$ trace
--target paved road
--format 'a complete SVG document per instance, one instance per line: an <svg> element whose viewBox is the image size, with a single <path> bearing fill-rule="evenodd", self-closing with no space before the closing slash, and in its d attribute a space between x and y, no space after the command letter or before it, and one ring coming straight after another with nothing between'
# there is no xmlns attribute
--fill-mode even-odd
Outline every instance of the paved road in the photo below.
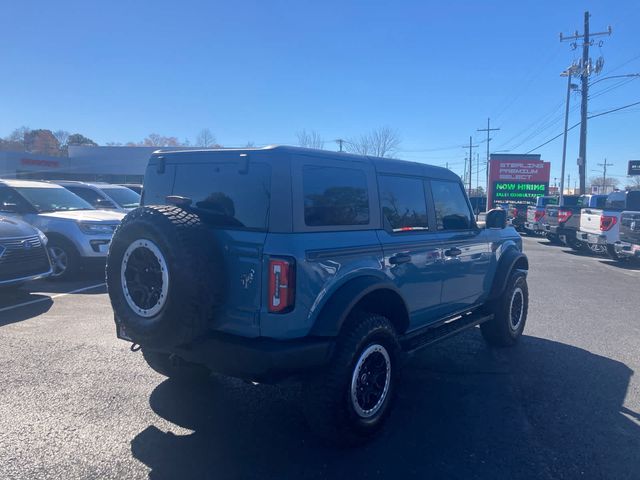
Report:
<svg viewBox="0 0 640 480"><path fill-rule="evenodd" d="M522 478L640 479L640 383L633 372L640 369L640 318L638 311L640 268L621 268L603 259L577 255L565 249L548 246L544 240L525 238L525 247L530 257L530 317L522 343L512 350L488 350L476 330L446 341L415 357L408 366L391 422L379 438L363 448L347 451L321 446L306 427L298 405L299 393L292 387L254 386L217 376L204 386L183 388L147 369L139 353L130 353L127 345L115 339L108 300L103 286L66 295L70 291L101 283L91 278L51 290L51 284L35 285L42 293L0 297L0 478L55 478L401 478L515 479ZM21 307L6 308L37 300Z"/></svg>

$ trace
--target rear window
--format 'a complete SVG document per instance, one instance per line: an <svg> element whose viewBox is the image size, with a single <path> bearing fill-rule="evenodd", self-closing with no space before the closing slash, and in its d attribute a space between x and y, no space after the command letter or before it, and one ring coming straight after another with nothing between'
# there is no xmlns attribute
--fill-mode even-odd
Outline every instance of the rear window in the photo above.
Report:
<svg viewBox="0 0 640 480"><path fill-rule="evenodd" d="M176 170L173 195L187 197L192 199L192 206L198 209L217 225L223 227L236 229L267 230L270 198L271 169L269 165L260 163L251 163L246 173L241 173L237 162L221 163L212 164L192 165L179 166Z"/></svg>
<svg viewBox="0 0 640 480"><path fill-rule="evenodd" d="M558 202L558 197L538 197L537 199L536 206L540 207L544 207L548 205L556 205Z"/></svg>
<svg viewBox="0 0 640 480"><path fill-rule="evenodd" d="M365 225L369 224L369 195L366 176L363 171L356 169L307 165L303 167L303 173L304 218L306 226L328 226Z"/></svg>
<svg viewBox="0 0 640 480"><path fill-rule="evenodd" d="M626 206L626 192L614 192L608 195L605 205L605 208L609 209L618 210L624 210Z"/></svg>

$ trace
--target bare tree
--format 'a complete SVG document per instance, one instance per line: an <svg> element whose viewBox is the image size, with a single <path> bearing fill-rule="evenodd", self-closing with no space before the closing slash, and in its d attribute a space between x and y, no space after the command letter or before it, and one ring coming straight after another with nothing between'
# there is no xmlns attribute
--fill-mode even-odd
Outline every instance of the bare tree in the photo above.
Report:
<svg viewBox="0 0 640 480"><path fill-rule="evenodd" d="M633 175L635 176L630 176L628 181L627 188L631 190L640 190L640 175Z"/></svg>
<svg viewBox="0 0 640 480"><path fill-rule="evenodd" d="M602 176L590 177L590 183L592 187L596 186L600 188L605 192L613 191L620 183L618 179L611 177L607 177L605 180Z"/></svg>
<svg viewBox="0 0 640 480"><path fill-rule="evenodd" d="M255 147L255 143L252 141L248 141L245 146L245 148L253 148Z"/></svg>
<svg viewBox="0 0 640 480"><path fill-rule="evenodd" d="M151 133L145 138L143 142L144 146L150 146L169 147L180 146L179 142L176 137L169 137L160 135L156 133Z"/></svg>
<svg viewBox="0 0 640 480"><path fill-rule="evenodd" d="M13 130L11 134L6 138L7 141L16 142L23 142L25 134L29 133L31 130L30 128L26 126L22 126Z"/></svg>
<svg viewBox="0 0 640 480"><path fill-rule="evenodd" d="M70 133L67 131L61 129L53 132L54 137L57 139L61 147L63 147L68 144L67 143Z"/></svg>
<svg viewBox="0 0 640 480"><path fill-rule="evenodd" d="M196 137L195 143L194 145L198 147L202 147L206 148L213 147L216 143L216 139L214 134L207 128L205 128L200 131Z"/></svg>
<svg viewBox="0 0 640 480"><path fill-rule="evenodd" d="M298 140L298 145L302 147L318 149L324 149L325 141L316 131L312 130L308 132L304 129L296 133Z"/></svg>
<svg viewBox="0 0 640 480"><path fill-rule="evenodd" d="M348 152L364 155L370 155L378 157L392 157L398 152L401 141L397 131L386 126L375 129L359 137L350 139L344 144Z"/></svg>

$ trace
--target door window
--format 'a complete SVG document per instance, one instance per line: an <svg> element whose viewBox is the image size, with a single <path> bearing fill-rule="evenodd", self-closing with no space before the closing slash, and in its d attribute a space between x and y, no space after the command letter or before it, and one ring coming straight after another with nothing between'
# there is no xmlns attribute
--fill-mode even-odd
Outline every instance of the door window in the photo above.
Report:
<svg viewBox="0 0 640 480"><path fill-rule="evenodd" d="M428 230L428 223L427 210L423 180L418 178L389 176L381 175L378 180L382 212L385 223L393 232L412 231L421 231Z"/></svg>
<svg viewBox="0 0 640 480"><path fill-rule="evenodd" d="M432 180L431 186L436 216L436 224L438 230L463 230L470 229L472 225L472 221L471 212L465 195L459 183L450 181Z"/></svg>

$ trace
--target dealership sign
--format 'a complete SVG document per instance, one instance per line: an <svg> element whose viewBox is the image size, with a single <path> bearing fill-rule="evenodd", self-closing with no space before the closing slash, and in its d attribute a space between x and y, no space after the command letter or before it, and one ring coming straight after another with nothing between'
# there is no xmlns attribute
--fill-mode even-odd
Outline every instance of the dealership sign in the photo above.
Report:
<svg viewBox="0 0 640 480"><path fill-rule="evenodd" d="M630 160L628 164L628 174L629 176L636 175L640 175L640 160Z"/></svg>
<svg viewBox="0 0 640 480"><path fill-rule="evenodd" d="M490 158L489 179L488 205L493 206L497 203L515 202L520 203L534 203L537 196L547 195L549 187L550 163L540 160L540 155L492 154Z"/></svg>

